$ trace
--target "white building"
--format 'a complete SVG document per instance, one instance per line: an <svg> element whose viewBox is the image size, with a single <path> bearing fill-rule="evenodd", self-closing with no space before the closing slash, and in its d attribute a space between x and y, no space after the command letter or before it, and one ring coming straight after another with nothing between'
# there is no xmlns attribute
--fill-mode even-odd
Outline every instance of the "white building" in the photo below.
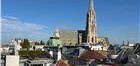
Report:
<svg viewBox="0 0 140 66"><path fill-rule="evenodd" d="M19 66L19 56L13 55L6 55L6 66Z"/></svg>
<svg viewBox="0 0 140 66"><path fill-rule="evenodd" d="M0 47L0 52L3 53L8 53L9 51L9 46L7 45L3 46Z"/></svg>
<svg viewBox="0 0 140 66"><path fill-rule="evenodd" d="M34 48L35 46L35 50L40 50L44 51L44 46L46 45L35 45Z"/></svg>
<svg viewBox="0 0 140 66"><path fill-rule="evenodd" d="M107 48L102 46L103 45L98 45L94 46L91 46L91 50L103 50L107 51Z"/></svg>
<svg viewBox="0 0 140 66"><path fill-rule="evenodd" d="M15 46L13 47L17 49L15 50L20 50L22 48L20 44L22 41L21 39L15 39L11 41L10 44L10 45Z"/></svg>

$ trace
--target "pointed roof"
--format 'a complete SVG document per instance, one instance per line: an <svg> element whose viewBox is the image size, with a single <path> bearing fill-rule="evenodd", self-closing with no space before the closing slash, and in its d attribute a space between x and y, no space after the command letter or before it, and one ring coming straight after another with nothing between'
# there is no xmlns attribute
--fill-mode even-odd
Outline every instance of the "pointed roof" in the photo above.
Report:
<svg viewBox="0 0 140 66"><path fill-rule="evenodd" d="M93 10L94 8L93 0L89 0L89 10Z"/></svg>
<svg viewBox="0 0 140 66"><path fill-rule="evenodd" d="M70 66L70 65L64 62L64 60L59 60L56 64L55 66Z"/></svg>

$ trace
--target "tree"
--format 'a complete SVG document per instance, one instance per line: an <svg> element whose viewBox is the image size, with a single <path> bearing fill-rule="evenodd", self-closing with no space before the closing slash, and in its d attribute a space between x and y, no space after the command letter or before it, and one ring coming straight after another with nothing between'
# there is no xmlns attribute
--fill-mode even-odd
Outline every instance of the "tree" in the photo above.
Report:
<svg viewBox="0 0 140 66"><path fill-rule="evenodd" d="M44 43L41 39L40 44L41 45L45 45L45 41Z"/></svg>
<svg viewBox="0 0 140 66"><path fill-rule="evenodd" d="M21 41L21 46L24 50L25 49L29 50L30 46L29 40L28 39L24 39L24 40L22 43Z"/></svg>
<svg viewBox="0 0 140 66"><path fill-rule="evenodd" d="M35 45L39 45L40 43L39 42L35 42Z"/></svg>
<svg viewBox="0 0 140 66"><path fill-rule="evenodd" d="M40 42L35 42L35 45L45 45L45 42L41 40Z"/></svg>

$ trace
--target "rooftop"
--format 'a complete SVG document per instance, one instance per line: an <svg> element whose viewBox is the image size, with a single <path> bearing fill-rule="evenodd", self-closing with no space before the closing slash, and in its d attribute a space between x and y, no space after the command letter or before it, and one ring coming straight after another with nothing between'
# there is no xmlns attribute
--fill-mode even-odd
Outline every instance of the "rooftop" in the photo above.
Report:
<svg viewBox="0 0 140 66"><path fill-rule="evenodd" d="M87 51L86 51L80 55L80 58L83 59L103 59L107 58L107 57L97 51L91 50Z"/></svg>
<svg viewBox="0 0 140 66"><path fill-rule="evenodd" d="M71 66L68 64L64 62L66 61L62 60L59 60L56 64L55 66Z"/></svg>

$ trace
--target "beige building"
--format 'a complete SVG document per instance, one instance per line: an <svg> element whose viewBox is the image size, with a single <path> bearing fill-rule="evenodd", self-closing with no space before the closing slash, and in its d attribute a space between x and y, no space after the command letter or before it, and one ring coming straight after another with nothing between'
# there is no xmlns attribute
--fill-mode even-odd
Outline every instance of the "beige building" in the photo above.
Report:
<svg viewBox="0 0 140 66"><path fill-rule="evenodd" d="M103 45L103 47L108 48L109 44L108 38L106 37L98 37L96 34L96 16L94 7L93 0L89 0L89 8L87 14L86 29L84 30L60 30L60 38L62 41L63 42L67 44L71 43L72 44L81 44L86 43L91 46L93 46L94 44L94 46L98 43L102 43Z"/></svg>

